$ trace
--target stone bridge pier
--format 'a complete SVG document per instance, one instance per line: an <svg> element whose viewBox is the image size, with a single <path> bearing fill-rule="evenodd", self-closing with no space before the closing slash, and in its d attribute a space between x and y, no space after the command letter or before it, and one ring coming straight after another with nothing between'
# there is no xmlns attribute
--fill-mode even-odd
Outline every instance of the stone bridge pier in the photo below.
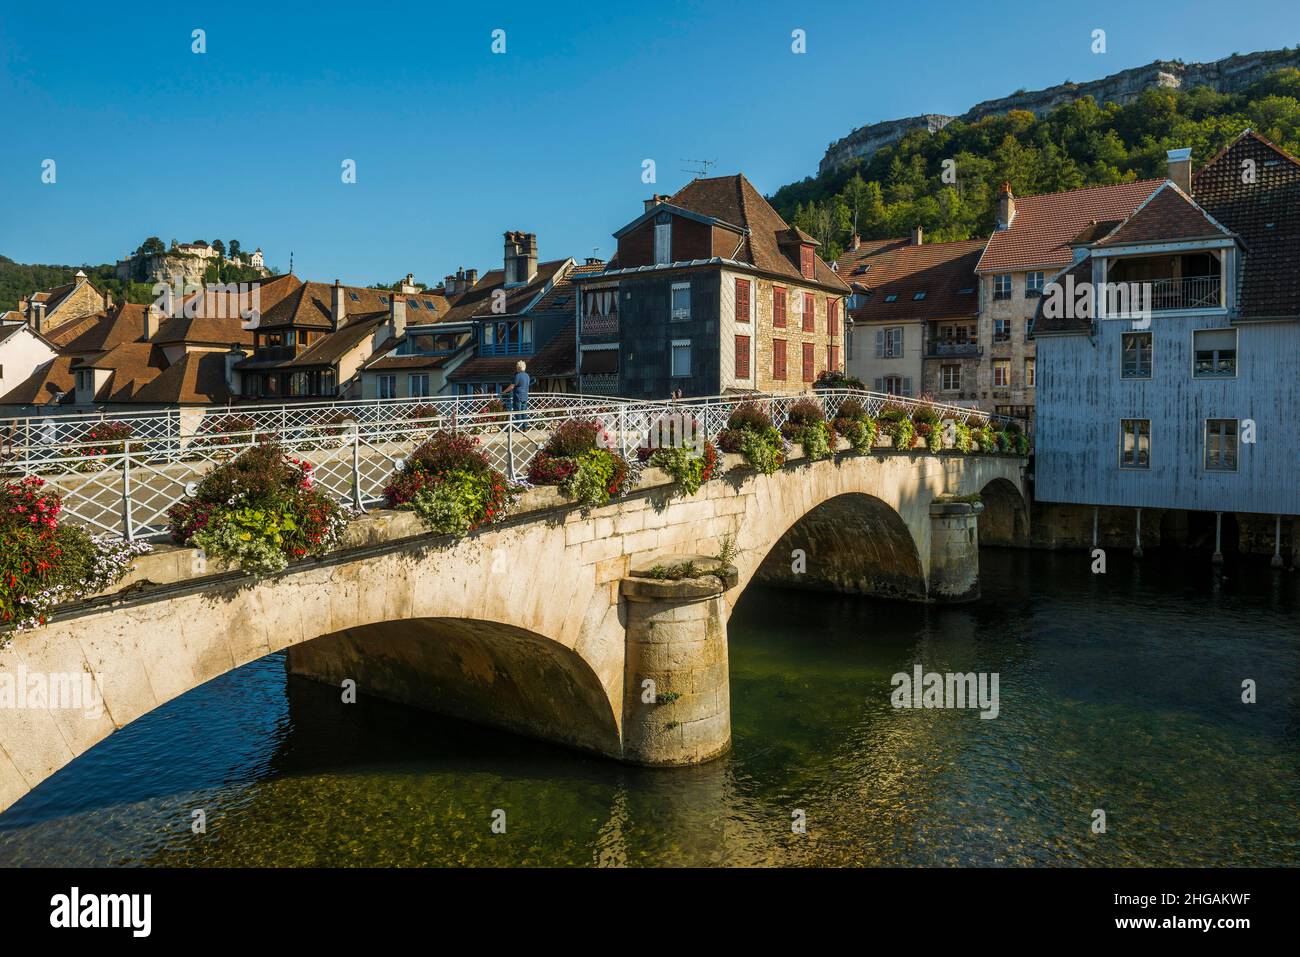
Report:
<svg viewBox="0 0 1300 957"><path fill-rule="evenodd" d="M647 469L633 494L593 510L578 509L552 488L531 489L508 520L457 539L428 535L411 512L378 511L353 522L342 550L260 579L208 568L190 548L161 548L143 560L118 592L61 612L47 625L15 634L0 649L0 811L119 728L194 687L274 652L285 652L288 672L358 692L357 708L371 695L627 761L650 765L695 764L723 753L731 742L727 621L749 582L930 602L970 600L978 596L980 527L985 518L1009 542L1026 529L1022 458L885 451L809 462L796 458L772 475L754 474L736 456L725 457L719 477L685 498L662 471ZM14 705L4 695L17 675L93 681L100 708L71 708L52 700Z"/></svg>

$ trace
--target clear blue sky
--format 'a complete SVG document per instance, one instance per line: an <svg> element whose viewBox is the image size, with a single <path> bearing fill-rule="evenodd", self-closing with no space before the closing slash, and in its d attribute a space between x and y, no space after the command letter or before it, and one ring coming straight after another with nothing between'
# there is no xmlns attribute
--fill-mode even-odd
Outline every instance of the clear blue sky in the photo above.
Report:
<svg viewBox="0 0 1300 957"><path fill-rule="evenodd" d="M99 263L119 258L149 234L182 241L236 238L286 269L291 249L298 276L363 284L393 280L410 271L429 284L458 267L499 266L505 229L537 231L542 259L611 253L611 232L633 217L651 191L671 193L688 179L682 158L716 159L715 173L745 172L763 193L814 172L826 144L865 123L928 112L959 113L980 100L1061 82L1089 80L1162 57L1191 61L1300 43L1300 4L1243 0L1170 4L916 3L683 3L394 5L320 0L285 11L272 4L9 4L0 19L0 252L21 262ZM357 184L340 183L342 160L357 161ZM658 184L641 183L641 162L656 160ZM1091 53L1091 31L1107 30L1107 53ZM41 162L57 161L57 184L41 184ZM491 31L506 29L507 53L491 53ZM807 53L791 53L791 30L806 30ZM206 29L207 53L191 53L193 29Z"/></svg>

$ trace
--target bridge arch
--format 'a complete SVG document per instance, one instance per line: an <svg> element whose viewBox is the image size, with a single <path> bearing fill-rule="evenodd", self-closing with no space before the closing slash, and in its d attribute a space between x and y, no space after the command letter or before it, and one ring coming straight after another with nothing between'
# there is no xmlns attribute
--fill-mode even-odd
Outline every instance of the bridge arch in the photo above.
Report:
<svg viewBox="0 0 1300 957"><path fill-rule="evenodd" d="M1028 505L1020 488L1006 477L999 476L992 479L983 486L979 493L983 507L979 520L979 536L981 545L1016 547L1029 546L1030 518Z"/></svg>
<svg viewBox="0 0 1300 957"><path fill-rule="evenodd" d="M915 600L926 598L926 578L917 544L905 520L893 506L873 495L861 492L844 492L818 503L791 524L763 558L752 578L763 584L833 592L869 594L882 597Z"/></svg>
<svg viewBox="0 0 1300 957"><path fill-rule="evenodd" d="M358 691L461 719L609 755L620 753L620 731L609 697L589 663L570 647L519 626L481 619L415 618L363 625L315 638L287 649L287 671L341 688L346 679L354 680Z"/></svg>

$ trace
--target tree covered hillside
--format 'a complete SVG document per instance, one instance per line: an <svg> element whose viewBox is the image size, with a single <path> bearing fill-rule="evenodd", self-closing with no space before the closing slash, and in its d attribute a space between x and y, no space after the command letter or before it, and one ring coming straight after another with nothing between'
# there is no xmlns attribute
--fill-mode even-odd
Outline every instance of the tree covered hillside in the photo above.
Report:
<svg viewBox="0 0 1300 957"><path fill-rule="evenodd" d="M934 135L919 129L874 154L869 160L780 188L770 200L784 218L820 240L827 261L840 256L854 231L866 239L903 236L918 222L933 242L951 241L986 235L994 229L994 203L999 183L1009 181L1016 196L1165 176L1167 149L1191 147L1195 169L1248 127L1294 155L1300 155L1300 71L1290 68L1276 71L1240 93L1221 94L1206 86L1187 91L1151 90L1125 106L1096 104L1090 97L1062 106L1040 119L1022 110L968 124L956 120ZM944 181L945 167L955 174L955 182Z"/></svg>

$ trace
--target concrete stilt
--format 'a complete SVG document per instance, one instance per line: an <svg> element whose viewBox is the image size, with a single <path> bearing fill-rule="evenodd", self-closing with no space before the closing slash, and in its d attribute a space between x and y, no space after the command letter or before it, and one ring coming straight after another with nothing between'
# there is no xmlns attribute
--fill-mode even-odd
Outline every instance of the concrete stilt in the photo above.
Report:
<svg viewBox="0 0 1300 957"><path fill-rule="evenodd" d="M1214 564L1223 564L1223 556L1221 548L1222 512L1216 510L1215 545L1215 549L1211 559Z"/></svg>
<svg viewBox="0 0 1300 957"><path fill-rule="evenodd" d="M1099 513L1099 508L1094 505L1093 514L1092 543L1092 548L1096 549L1098 545Z"/></svg>
<svg viewBox="0 0 1300 957"><path fill-rule="evenodd" d="M1271 567L1278 568L1283 567L1283 562L1281 554L1281 514L1275 515L1275 533L1274 552L1270 562Z"/></svg>
<svg viewBox="0 0 1300 957"><path fill-rule="evenodd" d="M1134 558L1139 558L1143 557L1141 515L1143 511L1139 507L1136 511L1135 538L1135 546L1133 554Z"/></svg>

